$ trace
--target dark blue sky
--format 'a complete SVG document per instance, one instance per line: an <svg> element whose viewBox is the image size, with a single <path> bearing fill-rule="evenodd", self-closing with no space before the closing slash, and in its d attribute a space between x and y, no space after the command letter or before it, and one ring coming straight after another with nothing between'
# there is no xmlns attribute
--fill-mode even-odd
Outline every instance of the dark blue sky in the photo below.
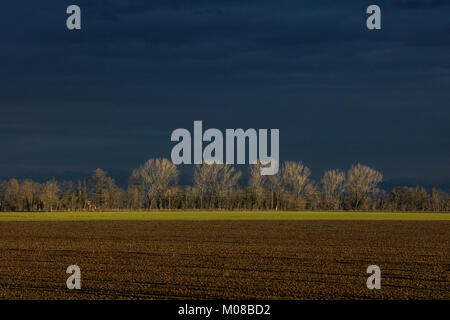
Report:
<svg viewBox="0 0 450 320"><path fill-rule="evenodd" d="M192 130L193 120L203 120L205 127L226 128L280 128L280 160L301 160L312 169L316 177L329 168L346 168L358 162L370 165L384 173L386 180L406 181L411 184L428 182L450 185L450 0L332 1L199 0L183 1L158 0L48 1L5 0L0 11L0 139L1 143L0 178L16 177L58 177L87 174L97 167L105 168L111 176L124 177L149 157L171 157L170 133L180 126ZM365 25L366 7L376 3L382 8L382 31L368 31ZM82 31L66 30L66 7L77 3L82 9Z"/></svg>

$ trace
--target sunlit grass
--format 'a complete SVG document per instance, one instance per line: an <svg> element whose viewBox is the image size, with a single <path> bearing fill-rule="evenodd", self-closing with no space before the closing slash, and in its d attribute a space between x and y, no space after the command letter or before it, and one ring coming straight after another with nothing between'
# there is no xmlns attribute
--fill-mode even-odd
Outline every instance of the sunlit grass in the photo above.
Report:
<svg viewBox="0 0 450 320"><path fill-rule="evenodd" d="M32 213L12 212L0 213L0 221L97 221L120 220L140 220L144 221L159 220L190 220L194 221L205 220L450 220L450 213L440 213L386 212L285 212L263 211L153 211L149 212L55 212L51 213L39 212Z"/></svg>

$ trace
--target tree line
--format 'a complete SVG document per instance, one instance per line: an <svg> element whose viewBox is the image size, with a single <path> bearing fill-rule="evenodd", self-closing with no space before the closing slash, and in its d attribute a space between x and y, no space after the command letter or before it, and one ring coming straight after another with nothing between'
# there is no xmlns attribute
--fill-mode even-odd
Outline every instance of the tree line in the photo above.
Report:
<svg viewBox="0 0 450 320"><path fill-rule="evenodd" d="M346 172L335 169L326 171L318 182L311 180L311 170L301 162L290 161L284 162L276 176L260 176L261 164L249 165L248 177L243 185L242 173L233 166L225 164L209 164L195 165L192 184L185 186L178 185L179 170L171 161L163 158L149 160L132 172L127 189L120 188L102 169L96 169L89 179L59 182L53 179L42 184L28 179L21 181L14 179L0 183L0 211L27 211L31 212L48 211L82 211L176 209L255 210L307 210L410 211L432 211L437 212L450 211L450 194L433 188L430 193L424 187L396 187L389 191L378 188L383 178L382 174L369 166L358 164L353 166Z"/></svg>

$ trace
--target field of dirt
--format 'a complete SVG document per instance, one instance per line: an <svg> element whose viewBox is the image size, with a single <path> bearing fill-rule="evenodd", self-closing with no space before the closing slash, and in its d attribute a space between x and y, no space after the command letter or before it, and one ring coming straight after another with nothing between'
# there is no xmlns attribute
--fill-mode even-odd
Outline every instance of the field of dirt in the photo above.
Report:
<svg viewBox="0 0 450 320"><path fill-rule="evenodd" d="M450 222L399 221L141 221L110 221L106 222L0 222L0 299L450 299ZM374 264L381 268L381 290L370 290L366 288L367 267ZM81 269L81 290L68 290L66 268L70 265L78 265Z"/></svg>

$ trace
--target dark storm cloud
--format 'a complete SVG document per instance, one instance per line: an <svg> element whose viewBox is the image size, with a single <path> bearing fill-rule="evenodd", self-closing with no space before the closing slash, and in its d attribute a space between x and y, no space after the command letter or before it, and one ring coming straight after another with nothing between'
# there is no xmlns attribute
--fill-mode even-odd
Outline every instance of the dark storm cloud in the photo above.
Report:
<svg viewBox="0 0 450 320"><path fill-rule="evenodd" d="M398 7L403 8L419 9L428 8L435 8L442 7L450 5L450 1L448 0L399 0L395 1L395 3Z"/></svg>
<svg viewBox="0 0 450 320"><path fill-rule="evenodd" d="M208 127L229 128L240 127L281 128L281 156L285 159L301 159L318 173L330 167L346 167L357 161L368 163L392 177L418 178L429 175L450 179L449 107L450 89L450 24L445 7L449 1L377 1L382 9L382 31L370 32L365 27L365 9L373 2L365 1L184 1L8 1L2 9L0 34L2 38L0 87L1 101L0 137L6 154L0 161L0 168L6 176L23 171L53 174L54 170L88 171L96 167L108 167L111 173L128 170L151 156L170 156L169 134L176 127L191 127L194 119L202 119ZM83 19L81 32L70 32L65 28L66 6L75 3L81 6Z"/></svg>

